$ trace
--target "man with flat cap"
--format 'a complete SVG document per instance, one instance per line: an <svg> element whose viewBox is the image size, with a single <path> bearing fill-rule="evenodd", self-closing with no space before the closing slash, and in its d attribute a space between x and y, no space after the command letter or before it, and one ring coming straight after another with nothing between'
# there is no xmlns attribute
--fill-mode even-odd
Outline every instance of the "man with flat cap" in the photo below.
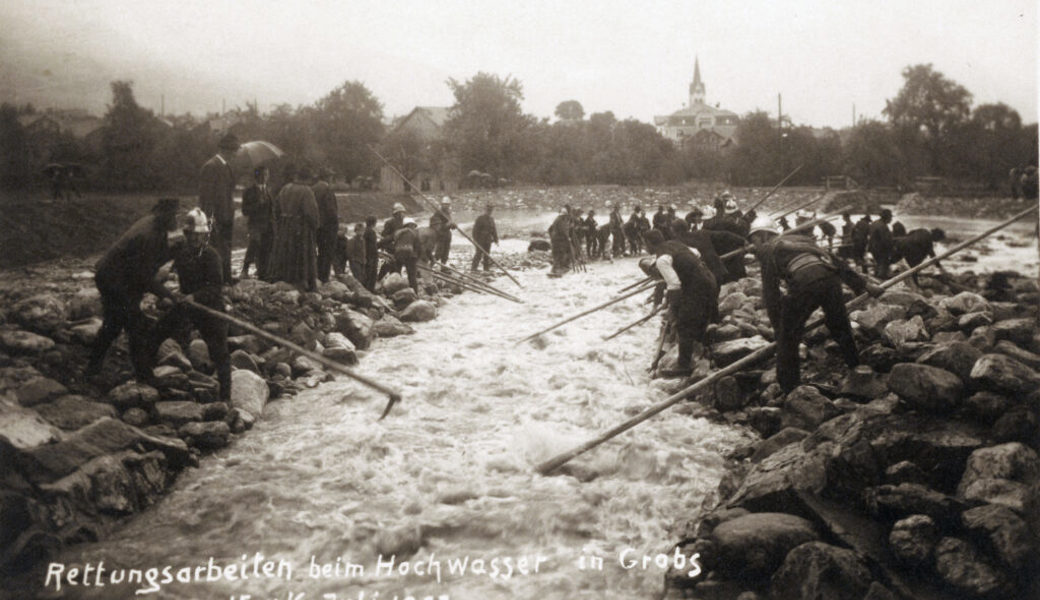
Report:
<svg viewBox="0 0 1040 600"><path fill-rule="evenodd" d="M472 236L478 247L475 251L471 266L471 270L476 271L479 263L483 260L483 270L487 272L490 268L491 260L489 255L492 243L497 244L499 243L495 222L492 216L493 205L489 202L486 206L484 214L478 216L474 223Z"/></svg>
<svg viewBox="0 0 1040 600"><path fill-rule="evenodd" d="M152 213L138 220L110 247L96 265L95 282L100 293L103 310L103 324L94 342L86 375L91 376L100 373L106 352L124 328L128 332L129 352L137 382L150 383L154 380L147 354L148 342L148 327L140 306L144 293L151 292L161 297L168 294L156 277L160 267L172 258L167 234L175 228L179 203L178 198L163 198L152 208Z"/></svg>
<svg viewBox="0 0 1040 600"><path fill-rule="evenodd" d="M199 181L198 204L212 224L212 229L210 241L221 257L223 277L226 283L231 283L231 256L232 234L235 209L233 199L235 184L235 176L229 163L241 144L234 133L228 133L220 140L217 153L202 166Z"/></svg>

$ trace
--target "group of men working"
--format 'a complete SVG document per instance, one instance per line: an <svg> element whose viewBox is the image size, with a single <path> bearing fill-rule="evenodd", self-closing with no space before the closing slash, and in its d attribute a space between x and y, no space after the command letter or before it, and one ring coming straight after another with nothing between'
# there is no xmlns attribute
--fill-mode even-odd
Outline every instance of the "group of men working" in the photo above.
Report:
<svg viewBox="0 0 1040 600"><path fill-rule="evenodd" d="M851 368L859 364L858 354L842 293L843 283L857 294L881 295L883 289L852 268L845 259L852 259L862 267L866 249L875 257L875 274L882 280L888 279L891 265L903 257L912 268L935 254L932 242L943 239L942 231L922 229L893 233L888 226L892 219L891 211L883 210L874 224L868 216L854 225L849 214L844 215L842 246L837 254L818 245L813 231L819 227L827 238L831 237L810 212L799 211L794 228L779 227L768 219L745 216L723 204L724 225L713 231L692 212L692 227L676 226L677 220L665 220L643 237L654 258L640 261L642 270L660 281L678 343L677 368L660 372L665 377L688 376L692 371L693 352L698 343L707 348L708 324L718 321L719 286L747 275L743 270L745 250L751 249L761 268L763 302L777 340L777 382L786 394L800 383L798 348L809 316L819 307L823 310L825 321L845 363ZM736 248L723 250L716 242L733 243ZM732 263L718 257L733 252ZM665 235L670 224L672 237Z"/></svg>
<svg viewBox="0 0 1040 600"><path fill-rule="evenodd" d="M233 133L220 139L218 153L202 166L197 207L182 218L182 229L177 230L179 199L161 198L148 215L134 223L97 263L95 279L103 307L103 323L93 347L86 372L88 376L99 374L107 351L123 329L128 333L130 356L136 379L142 383L154 383L153 367L160 343L169 337L186 340L192 324L205 342L216 369L221 399L230 399L231 375L226 321L202 308L224 312L222 287L236 282L231 276L231 251L235 208L233 198L237 178L230 163L241 145ZM249 240L239 277L247 278L252 265L258 278L268 281L286 281L305 291L316 291L318 281L327 282L332 272L343 274L348 266L354 277L372 291L381 276L406 268L410 285L419 293L416 269L419 261L447 263L453 229L449 197L443 198L428 227L420 230L398 202L393 207L393 214L377 237L375 216L355 225L352 239L340 234L338 204L328 180L332 172L324 168L315 175L309 168L286 167L283 186L275 193L269 187L270 171L264 165L253 170L253 184L242 194L242 212L247 221ZM491 204L475 222L472 237L478 246L470 268L490 267L490 246L499 242ZM171 302L158 322L151 324L140 309L144 295L149 292ZM171 262L179 282L178 292L166 288L164 265ZM380 271L380 249L389 255Z"/></svg>

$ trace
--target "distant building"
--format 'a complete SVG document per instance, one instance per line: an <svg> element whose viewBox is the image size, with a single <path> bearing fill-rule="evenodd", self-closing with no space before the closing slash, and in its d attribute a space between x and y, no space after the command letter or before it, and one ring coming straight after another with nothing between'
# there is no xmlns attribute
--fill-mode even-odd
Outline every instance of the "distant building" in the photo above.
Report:
<svg viewBox="0 0 1040 600"><path fill-rule="evenodd" d="M414 135L428 152L431 144L444 138L443 128L450 116L451 107L418 106L396 123L389 135ZM411 182L423 191L451 192L458 189L458 179L442 172L421 172L410 176ZM397 174L387 166L382 166L380 173L380 191L392 193L406 193L411 191Z"/></svg>
<svg viewBox="0 0 1040 600"><path fill-rule="evenodd" d="M687 106L669 115L655 116L653 121L661 135L684 147L691 144L718 151L734 146L737 141L735 136L739 119L738 115L731 111L711 106L705 103L705 85L701 78L699 66L699 59L695 58L693 79L689 87L689 94Z"/></svg>

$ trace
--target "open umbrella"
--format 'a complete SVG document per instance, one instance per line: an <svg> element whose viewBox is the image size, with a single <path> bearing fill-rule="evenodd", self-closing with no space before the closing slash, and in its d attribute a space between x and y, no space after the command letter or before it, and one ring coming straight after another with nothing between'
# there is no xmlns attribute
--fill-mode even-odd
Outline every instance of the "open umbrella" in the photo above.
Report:
<svg viewBox="0 0 1040 600"><path fill-rule="evenodd" d="M43 168L42 171L46 176L51 177L57 172L65 171L65 165L58 163L50 163Z"/></svg>
<svg viewBox="0 0 1040 600"><path fill-rule="evenodd" d="M231 164L232 168L238 171L249 171L258 167L266 163L282 157L285 153L275 145L265 141L250 141L242 144L232 159Z"/></svg>

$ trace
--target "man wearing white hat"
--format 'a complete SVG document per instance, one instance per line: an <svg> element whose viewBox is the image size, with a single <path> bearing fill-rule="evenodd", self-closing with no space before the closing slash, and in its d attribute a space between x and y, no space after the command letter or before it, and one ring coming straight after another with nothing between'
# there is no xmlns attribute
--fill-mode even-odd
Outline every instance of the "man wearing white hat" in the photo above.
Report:
<svg viewBox="0 0 1040 600"><path fill-rule="evenodd" d="M457 227L452 221L450 202L450 197L444 196L440 201L438 210L434 212L429 221L429 226L436 234L436 242L433 252L434 261L440 262L444 264L448 261L452 236L451 230Z"/></svg>
<svg viewBox="0 0 1040 600"><path fill-rule="evenodd" d="M392 210L392 218L385 220L381 233L378 248L392 254L395 248L395 235L397 231L404 227L405 213L405 207L400 203L394 203ZM386 260L383 264L373 282L380 280L386 275L391 272L399 272L400 268L394 264L392 260Z"/></svg>
<svg viewBox="0 0 1040 600"><path fill-rule="evenodd" d="M222 262L222 258L215 249L206 244L211 232L209 221L200 208L194 208L185 216L184 240L174 248L173 269L178 276L179 290L165 295L175 301L174 306L160 318L155 328L147 359L153 360L160 344L167 338L187 334L187 326L194 326L206 344L210 358L215 366L219 389L219 400L230 403L231 381L231 368L227 343L228 327L227 322L182 302L189 300L220 312L224 312Z"/></svg>

